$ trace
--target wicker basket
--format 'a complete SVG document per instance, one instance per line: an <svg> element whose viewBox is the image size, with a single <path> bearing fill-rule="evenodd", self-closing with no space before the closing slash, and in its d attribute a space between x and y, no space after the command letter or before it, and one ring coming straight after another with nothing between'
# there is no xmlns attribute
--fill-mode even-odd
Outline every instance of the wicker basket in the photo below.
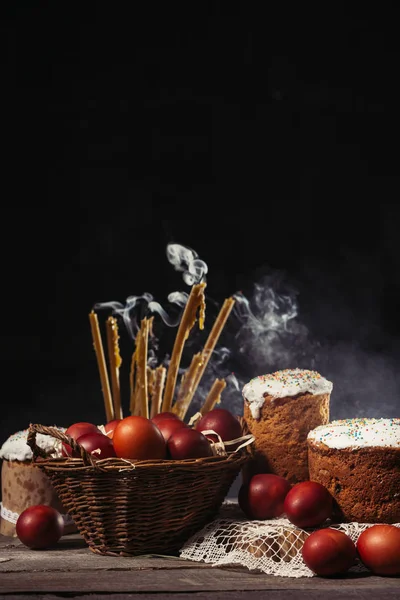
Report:
<svg viewBox="0 0 400 600"><path fill-rule="evenodd" d="M34 424L29 427L28 442L33 452L33 460L47 475L66 509L73 519L79 532L93 552L105 555L129 556L147 554L176 554L189 537L215 518L233 482L247 459L248 454L245 450L230 453L226 456L214 456L200 459L139 461L114 458L96 460L71 438L56 428ZM36 433L51 435L80 452L81 458L50 458L36 443Z"/></svg>

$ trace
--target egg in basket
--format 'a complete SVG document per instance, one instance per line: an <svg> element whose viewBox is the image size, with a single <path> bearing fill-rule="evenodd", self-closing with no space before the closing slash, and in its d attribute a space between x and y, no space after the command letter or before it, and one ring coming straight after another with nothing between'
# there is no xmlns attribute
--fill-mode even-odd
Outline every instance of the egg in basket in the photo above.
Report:
<svg viewBox="0 0 400 600"><path fill-rule="evenodd" d="M107 354L104 352L98 317L94 309L89 316L93 341L100 377L105 407L107 425L97 431L78 436L39 424L30 424L28 439L35 463L46 473L65 507L91 550L99 554L129 556L148 554L176 554L191 535L215 518L234 481L248 458L247 447L255 439L243 431L241 419L222 408L217 407L226 384L224 379L215 379L200 409L189 421L185 421L188 409L224 326L235 303L234 296L225 300L202 350L194 355L188 368L180 375L180 365L184 344L197 321L201 330L204 326L205 310L204 282L193 284L179 324L168 367L162 364L152 368L148 360L148 347L153 325L153 317L142 319L136 337L130 372L130 416L123 416L119 378L121 361L117 318L111 316L106 319ZM47 455L36 443L37 433L51 436L59 440L61 456Z"/></svg>

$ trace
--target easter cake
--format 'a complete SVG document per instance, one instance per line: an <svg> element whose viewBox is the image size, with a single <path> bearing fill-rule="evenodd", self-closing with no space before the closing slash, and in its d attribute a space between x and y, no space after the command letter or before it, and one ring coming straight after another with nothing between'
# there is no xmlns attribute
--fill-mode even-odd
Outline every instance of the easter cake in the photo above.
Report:
<svg viewBox="0 0 400 600"><path fill-rule="evenodd" d="M400 523L400 418L356 418L333 421L326 425L321 425L308 433L308 455L310 478L324 485L331 493L336 500L339 520L372 523Z"/></svg>
<svg viewBox="0 0 400 600"><path fill-rule="evenodd" d="M315 371L296 368L282 370L253 378L243 388L244 407L243 418L247 430L256 437L251 449L251 459L246 467L244 478L256 473L273 473L287 478L292 484L309 479L307 437L310 430L329 421L330 397L333 384Z"/></svg>
<svg viewBox="0 0 400 600"><path fill-rule="evenodd" d="M2 459L1 482L1 493L2 497L1 508L0 533L9 536L16 536L15 525L19 515L27 508L32 505L41 504L49 505L55 508L62 514L65 525L64 533L71 533L77 530L71 518L62 507L61 503L46 474L32 462L32 451L26 442L28 429L13 433L3 444L0 450L0 459ZM43 450L51 452L53 456L60 456L60 442L52 437L39 434L37 438L37 443ZM60 428L63 432L66 429Z"/></svg>

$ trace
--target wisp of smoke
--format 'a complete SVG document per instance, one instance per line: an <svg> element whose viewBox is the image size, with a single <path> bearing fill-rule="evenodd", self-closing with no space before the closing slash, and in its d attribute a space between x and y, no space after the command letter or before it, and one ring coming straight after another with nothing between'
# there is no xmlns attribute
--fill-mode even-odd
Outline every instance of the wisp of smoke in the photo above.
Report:
<svg viewBox="0 0 400 600"><path fill-rule="evenodd" d="M177 315L170 315L162 305L154 299L153 295L147 292L139 296L130 296L126 299L125 304L118 301L99 302L94 305L94 310L101 310L106 309L111 310L113 315L121 317L127 330L133 340L135 339L140 327L140 318L151 313L155 313L159 314L163 322L169 327L175 327L179 324L183 310L187 302L189 296L188 292L176 291L168 294L168 302L173 305L179 307L180 311ZM208 266L204 261L200 259L195 251L187 247L174 243L176 244L167 244L166 253L168 261L174 266L175 270L182 272L183 281L190 286L205 280L205 276L208 271Z"/></svg>
<svg viewBox="0 0 400 600"><path fill-rule="evenodd" d="M168 244L166 251L168 260L174 267L178 271L183 272L183 279L186 284L191 286L194 284L205 281L205 276L208 271L208 266L203 260L199 259L198 254L193 250L179 244Z"/></svg>
<svg viewBox="0 0 400 600"><path fill-rule="evenodd" d="M276 272L265 276L254 284L252 294L248 298L241 292L234 293L235 305L231 319L226 327L225 340L229 336L228 348L224 348L223 358L218 352L214 352L207 375L193 403L202 404L199 395L204 395L210 384L210 377L224 377L228 385L224 391L222 404L237 414L242 414L243 402L241 391L245 383L253 377L280 369L298 367L313 368L319 347L318 343L312 340L307 327L298 320L299 309L295 291L285 284L281 273Z"/></svg>
<svg viewBox="0 0 400 600"><path fill-rule="evenodd" d="M223 394L223 403L229 405L230 409L240 415L242 403L241 389L249 378L277 369L298 366L304 359L308 369L312 365L317 345L310 341L307 328L297 320L298 314L298 306L295 292L284 285L282 274L275 273L266 276L254 285L253 294L249 299L241 292L234 293L235 307L221 338L221 343L215 348L192 403L193 411L201 404L209 390L215 378L225 378L227 386ZM168 294L168 302L179 309L178 314L173 315L168 311L148 292L138 296L129 296L124 304L117 301L97 303L94 309L110 309L114 315L121 317L132 339L135 339L140 326L140 320L144 315L158 314L165 325L169 327L177 327L188 298L188 292L176 291ZM169 244L166 249L167 259L177 271L182 272L183 281L188 285L204 281L208 270L207 264L191 249L178 244ZM150 352L152 367L157 361L157 356ZM158 361L168 365L168 357L158 357ZM191 349L196 352L201 349L192 344Z"/></svg>

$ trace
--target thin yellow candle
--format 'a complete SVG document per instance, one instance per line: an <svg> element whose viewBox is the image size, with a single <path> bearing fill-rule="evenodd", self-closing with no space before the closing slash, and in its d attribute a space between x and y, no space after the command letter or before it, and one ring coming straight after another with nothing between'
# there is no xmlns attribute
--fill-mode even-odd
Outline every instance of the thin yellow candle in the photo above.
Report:
<svg viewBox="0 0 400 600"><path fill-rule="evenodd" d="M172 410L176 415L182 419L184 419L194 394L194 384L197 374L201 367L204 359L203 354L200 352L194 355L190 365L182 377L176 401L172 408Z"/></svg>
<svg viewBox="0 0 400 600"><path fill-rule="evenodd" d="M140 350L137 357L137 375L135 385L135 402L138 407L140 415L146 418L149 418L148 397L147 366L148 345L149 325L149 320L145 318L141 323L141 328L138 334L140 337Z"/></svg>
<svg viewBox="0 0 400 600"><path fill-rule="evenodd" d="M215 406L221 402L221 394L223 390L226 386L226 381L223 379L216 379L213 384L207 396L205 401L200 410L201 415L204 415L212 410Z"/></svg>
<svg viewBox="0 0 400 600"><path fill-rule="evenodd" d="M193 386L193 395L194 395L207 366L209 361L228 318L232 310L235 303L235 298L231 297L225 300L211 330L202 352L204 358L200 368L197 372Z"/></svg>
<svg viewBox="0 0 400 600"><path fill-rule="evenodd" d="M148 398L151 399L153 394L155 379L155 369L154 369L149 366L147 366L147 384Z"/></svg>
<svg viewBox="0 0 400 600"><path fill-rule="evenodd" d="M179 325L172 352L170 363L168 369L165 389L162 407L162 411L170 411L172 405L176 382L180 363L184 345L187 338L196 321L198 309L199 311L199 326L201 330L204 326L204 317L205 307L204 290L207 283L201 283L193 285Z"/></svg>
<svg viewBox="0 0 400 600"><path fill-rule="evenodd" d="M107 370L99 325L97 314L92 310L89 316L94 347L96 355L104 401L106 417L107 421L110 421L114 419L114 414L113 405Z"/></svg>
<svg viewBox="0 0 400 600"><path fill-rule="evenodd" d="M131 361L131 365L129 378L130 382L130 414L133 415L137 414L136 408L135 387L135 381L137 374L137 356L139 351L140 339L137 335L135 342L135 349L132 355Z"/></svg>
<svg viewBox="0 0 400 600"><path fill-rule="evenodd" d="M122 412L121 404L120 385L119 372L122 361L119 349L119 344L118 325L116 319L111 316L107 320L106 324L107 342L109 361L109 367L111 379L112 396L114 411L114 418L118 419L123 417Z"/></svg>
<svg viewBox="0 0 400 600"><path fill-rule="evenodd" d="M154 371L154 379L152 392L151 399L151 409L150 416L151 418L160 413L162 404L162 395L164 388L166 376L166 368L160 364Z"/></svg>

